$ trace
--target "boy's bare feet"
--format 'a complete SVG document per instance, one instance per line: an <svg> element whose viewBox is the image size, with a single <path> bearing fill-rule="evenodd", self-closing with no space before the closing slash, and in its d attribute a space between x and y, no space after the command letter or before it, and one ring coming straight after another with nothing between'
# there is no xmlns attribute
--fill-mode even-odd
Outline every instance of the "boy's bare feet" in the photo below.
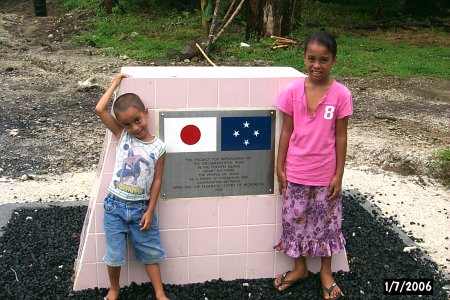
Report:
<svg viewBox="0 0 450 300"><path fill-rule="evenodd" d="M165 294L164 292L158 292L160 293L156 293L156 296L155 294L157 300L170 300Z"/></svg>
<svg viewBox="0 0 450 300"><path fill-rule="evenodd" d="M121 289L110 288L107 295L106 296L103 300L117 300L119 296L120 290Z"/></svg>

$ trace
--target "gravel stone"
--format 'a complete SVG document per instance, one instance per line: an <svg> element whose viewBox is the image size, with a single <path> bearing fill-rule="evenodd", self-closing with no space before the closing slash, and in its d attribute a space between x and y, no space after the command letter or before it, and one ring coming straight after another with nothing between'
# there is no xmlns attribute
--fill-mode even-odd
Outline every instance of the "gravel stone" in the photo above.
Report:
<svg viewBox="0 0 450 300"><path fill-rule="evenodd" d="M71 290L74 262L77 256L79 241L87 206L73 206L67 207L52 205L48 207L32 208L18 208L13 211L10 220L4 229L4 234L0 238L0 299L99 299L108 293L106 289L95 288L76 292ZM448 299L444 287L448 283L436 264L428 259L420 249L405 252L405 239L392 229L390 220L379 215L377 209L374 216L358 204L365 200L358 196L348 194L344 196L343 219L343 228L350 267L350 272L339 272L335 274L336 280L349 299L384 299L383 290L383 279L394 278L432 278L434 282L434 295L421 297L420 299ZM276 291L273 286L273 278L225 280L219 279L199 283L180 285L166 284L165 289L170 299L196 300L211 299L227 299L231 300L250 299L321 299L321 286L318 274L314 274L300 284L295 285L283 293ZM121 289L120 299L153 299L153 290L150 283L138 284L133 283ZM386 296L387 299L417 299L417 296Z"/></svg>

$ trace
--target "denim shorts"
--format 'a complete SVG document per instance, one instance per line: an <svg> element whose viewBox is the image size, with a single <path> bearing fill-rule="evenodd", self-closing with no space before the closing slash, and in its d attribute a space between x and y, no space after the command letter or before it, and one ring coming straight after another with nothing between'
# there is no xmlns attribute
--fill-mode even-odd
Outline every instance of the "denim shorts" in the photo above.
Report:
<svg viewBox="0 0 450 300"><path fill-rule="evenodd" d="M148 206L148 201L126 201L110 193L109 192L104 201L104 227L106 243L106 253L103 259L108 266L121 266L125 264L126 258L126 242L128 238L135 251L137 261L146 264L155 264L165 259L165 252L162 245L160 237L157 216L153 214L151 227L147 230L141 231L139 223Z"/></svg>

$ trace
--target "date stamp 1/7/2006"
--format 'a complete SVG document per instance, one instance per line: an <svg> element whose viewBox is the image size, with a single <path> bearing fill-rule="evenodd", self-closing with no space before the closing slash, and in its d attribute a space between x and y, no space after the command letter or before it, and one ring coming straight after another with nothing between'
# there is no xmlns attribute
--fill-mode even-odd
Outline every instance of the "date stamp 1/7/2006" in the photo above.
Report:
<svg viewBox="0 0 450 300"><path fill-rule="evenodd" d="M384 279L383 294L386 295L433 295L433 279L428 279L420 278L422 279L404 278L397 279Z"/></svg>

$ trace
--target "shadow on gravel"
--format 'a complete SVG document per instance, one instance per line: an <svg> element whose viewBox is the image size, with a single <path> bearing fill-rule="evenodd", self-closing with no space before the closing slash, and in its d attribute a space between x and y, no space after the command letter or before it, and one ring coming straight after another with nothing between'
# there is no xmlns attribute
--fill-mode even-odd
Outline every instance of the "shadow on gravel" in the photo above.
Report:
<svg viewBox="0 0 450 300"><path fill-rule="evenodd" d="M71 291L72 285L73 265L77 255L80 235L87 206L53 206L45 207L14 209L0 240L0 299L101 299L106 293L106 289L91 289L79 292ZM408 296L383 296L383 278L434 278L434 294L430 296L422 296L420 299L448 299L444 287L447 283L435 264L429 260L419 251L408 253L403 252L405 245L404 238L397 231L392 229L393 220L382 218L374 209L371 213L360 205L365 202L365 198L353 191L346 191L344 199L344 218L343 223L344 235L347 241L347 251L351 272L335 274L336 280L346 295L345 299L418 299L418 295ZM237 300L244 299L322 299L319 275L315 274L300 284L294 286L282 294L273 289L271 278L252 280L241 279L232 281L214 280L199 284L175 285L164 285L171 300L178 299L212 300L217 299ZM133 285L121 289L121 299L154 299L151 284Z"/></svg>

